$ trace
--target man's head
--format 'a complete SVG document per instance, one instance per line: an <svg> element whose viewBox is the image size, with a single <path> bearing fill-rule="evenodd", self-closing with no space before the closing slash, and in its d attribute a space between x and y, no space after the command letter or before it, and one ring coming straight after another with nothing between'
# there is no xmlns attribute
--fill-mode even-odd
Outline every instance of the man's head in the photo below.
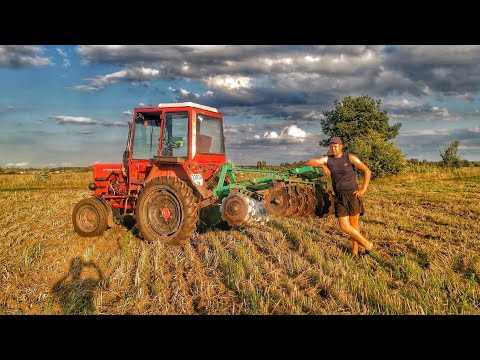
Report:
<svg viewBox="0 0 480 360"><path fill-rule="evenodd" d="M342 141L340 137L333 137L329 140L329 144L336 144L343 145Z"/></svg>
<svg viewBox="0 0 480 360"><path fill-rule="evenodd" d="M329 141L329 146L331 153L335 156L333 157L338 157L342 155L343 143L340 137L332 137Z"/></svg>

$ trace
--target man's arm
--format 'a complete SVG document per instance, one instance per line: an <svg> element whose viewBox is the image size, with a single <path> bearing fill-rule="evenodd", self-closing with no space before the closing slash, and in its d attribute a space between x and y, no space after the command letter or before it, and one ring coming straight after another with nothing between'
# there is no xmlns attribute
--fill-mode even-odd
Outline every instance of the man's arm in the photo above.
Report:
<svg viewBox="0 0 480 360"><path fill-rule="evenodd" d="M353 194L358 197L359 196L361 197L366 192L371 176L371 171L359 158L352 154L349 154L349 159L350 161L353 165L364 173L364 176L363 185L361 189L357 191L354 191Z"/></svg>
<svg viewBox="0 0 480 360"><path fill-rule="evenodd" d="M330 171L327 166L328 157L327 156L323 156L320 158L313 158L306 161L306 165L309 166L315 167L316 168L322 168L326 176L330 176L331 175Z"/></svg>

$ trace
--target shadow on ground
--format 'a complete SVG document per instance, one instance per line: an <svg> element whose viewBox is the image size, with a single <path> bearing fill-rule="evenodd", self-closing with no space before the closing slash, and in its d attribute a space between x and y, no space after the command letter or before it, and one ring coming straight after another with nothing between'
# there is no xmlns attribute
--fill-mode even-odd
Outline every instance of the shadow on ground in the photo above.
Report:
<svg viewBox="0 0 480 360"><path fill-rule="evenodd" d="M93 261L84 261L81 257L77 256L71 260L70 268L68 274L61 278L53 287L51 291L54 296L60 302L63 314L94 314L96 310L94 303L94 295L95 291L107 287L107 282L101 269Z"/></svg>

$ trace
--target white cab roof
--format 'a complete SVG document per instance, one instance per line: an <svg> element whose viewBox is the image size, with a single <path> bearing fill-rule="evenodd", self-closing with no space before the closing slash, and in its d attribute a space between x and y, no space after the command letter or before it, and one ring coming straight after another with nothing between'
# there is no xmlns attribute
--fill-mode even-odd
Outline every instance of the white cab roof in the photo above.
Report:
<svg viewBox="0 0 480 360"><path fill-rule="evenodd" d="M218 110L215 108L199 104L192 102L183 102L181 103L161 103L157 106L160 107L182 107L184 106L195 107L214 112L218 113Z"/></svg>

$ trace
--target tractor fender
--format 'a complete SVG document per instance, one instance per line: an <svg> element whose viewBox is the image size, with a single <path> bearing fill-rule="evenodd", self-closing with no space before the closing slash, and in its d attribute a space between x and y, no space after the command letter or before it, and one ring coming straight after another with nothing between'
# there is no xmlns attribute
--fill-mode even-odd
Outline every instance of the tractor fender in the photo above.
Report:
<svg viewBox="0 0 480 360"><path fill-rule="evenodd" d="M96 196L95 194L94 198L95 197L102 202L102 204L106 207L107 211L107 223L110 228L113 227L114 224L113 211L110 205L105 199L100 196Z"/></svg>
<svg viewBox="0 0 480 360"><path fill-rule="evenodd" d="M182 166L185 171L186 175L188 176L189 182L201 195L203 199L207 199L212 197L213 196L213 192L209 189L208 189L206 185L206 181L203 178L202 174L198 172L192 172L183 162Z"/></svg>
<svg viewBox="0 0 480 360"><path fill-rule="evenodd" d="M160 168L153 166L145 181L144 185L156 178L162 176L170 176L177 177L185 181L191 188L196 189L203 199L207 199L213 197L213 192L207 188L206 183L202 175L198 172L196 173L191 171L186 165L186 163L181 163L179 164L165 164Z"/></svg>

